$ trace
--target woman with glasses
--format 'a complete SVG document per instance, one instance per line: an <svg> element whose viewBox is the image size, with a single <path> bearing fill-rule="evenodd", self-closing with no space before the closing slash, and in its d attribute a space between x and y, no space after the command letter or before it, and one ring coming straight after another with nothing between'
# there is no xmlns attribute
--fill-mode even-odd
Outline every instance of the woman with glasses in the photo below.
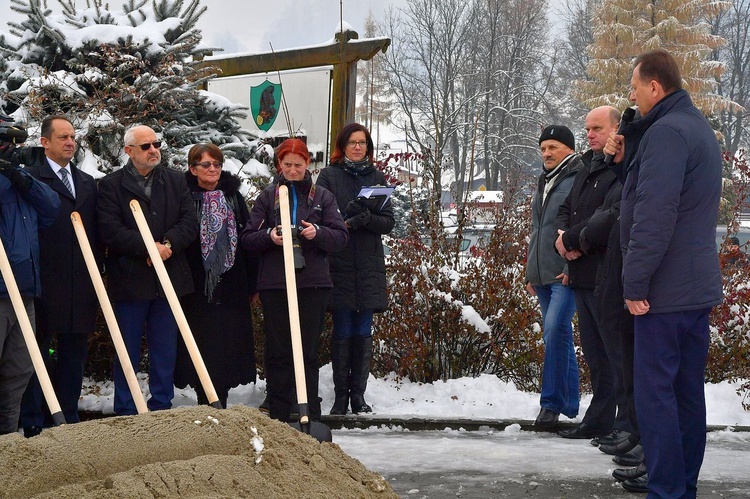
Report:
<svg viewBox="0 0 750 499"><path fill-rule="evenodd" d="M356 198L363 186L386 185L385 177L373 164L374 147L369 131L361 124L353 123L344 127L337 137L330 165L321 171L316 184L333 192L350 234L347 246L342 250L331 255L330 268L334 285L332 305L333 332L331 350L335 399L330 415L346 415L350 400L352 413L369 413L373 410L364 399L372 355L372 322L374 313L385 311L387 304L384 253L381 236L390 232L395 224L390 200L378 210L374 211Z"/></svg>
<svg viewBox="0 0 750 499"><path fill-rule="evenodd" d="M188 170L185 175L198 219L199 237L185 250L195 286L195 292L181 298L181 303L198 347L222 406L226 407L229 388L256 381L256 366L250 300L255 291L257 268L257 258L243 249L238 243L238 237L249 219L248 207L240 191L241 181L237 176L222 170L224 155L220 148L213 144L196 144L188 152ZM194 387L200 404L209 404L184 343L180 341L175 376L175 385L182 388L189 384Z"/></svg>
<svg viewBox="0 0 750 499"><path fill-rule="evenodd" d="M250 214L250 220L241 236L242 246L249 251L257 252L260 260L257 286L262 306L265 332L264 365L266 375L270 417L282 421L290 421L294 385L294 370L283 251L283 237L290 237L295 247L296 284L309 414L312 421L321 420L321 407L318 392L318 349L332 283L328 266L328 254L344 248L347 238L347 232L333 196L328 190L316 187L307 168L311 158L306 145L300 139L286 139L276 150L276 163L279 174L278 178L258 195ZM280 184L288 186L292 234L284 234L281 230L279 191Z"/></svg>

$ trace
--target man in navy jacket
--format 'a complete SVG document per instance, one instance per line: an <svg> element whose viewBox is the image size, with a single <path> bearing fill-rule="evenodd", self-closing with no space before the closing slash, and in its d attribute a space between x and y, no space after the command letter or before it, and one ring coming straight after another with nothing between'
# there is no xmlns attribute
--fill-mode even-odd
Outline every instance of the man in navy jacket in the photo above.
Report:
<svg viewBox="0 0 750 499"><path fill-rule="evenodd" d="M681 76L674 58L664 49L643 53L635 59L630 100L637 104L642 117L625 129L623 135L613 135L608 141L604 152L615 155L615 164L623 161L627 171L621 206L621 243L623 247L623 293L627 307L634 316L635 341L634 360L635 405L648 472L648 497L696 497L698 477L705 449L706 420L704 374L709 343L709 311L722 300L722 285L714 239L721 186L721 152L713 130L681 85Z"/></svg>
<svg viewBox="0 0 750 499"><path fill-rule="evenodd" d="M0 237L28 316L33 328L35 315L34 298L39 296L41 291L40 276L38 227L50 226L55 221L60 202L56 193L46 185L19 169L15 164L18 157L13 151L14 145L0 143ZM0 435L16 432L18 428L21 400L27 384L33 373L33 366L4 279L0 278L0 355Z"/></svg>

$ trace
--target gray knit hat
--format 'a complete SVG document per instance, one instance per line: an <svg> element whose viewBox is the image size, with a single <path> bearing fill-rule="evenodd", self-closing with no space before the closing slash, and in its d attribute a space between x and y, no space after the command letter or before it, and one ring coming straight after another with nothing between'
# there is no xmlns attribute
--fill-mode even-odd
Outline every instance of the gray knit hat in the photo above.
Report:
<svg viewBox="0 0 750 499"><path fill-rule="evenodd" d="M575 150L575 139L573 134L566 126L560 125L549 125L543 130L539 140L539 145L545 140L556 140L569 147L570 149Z"/></svg>

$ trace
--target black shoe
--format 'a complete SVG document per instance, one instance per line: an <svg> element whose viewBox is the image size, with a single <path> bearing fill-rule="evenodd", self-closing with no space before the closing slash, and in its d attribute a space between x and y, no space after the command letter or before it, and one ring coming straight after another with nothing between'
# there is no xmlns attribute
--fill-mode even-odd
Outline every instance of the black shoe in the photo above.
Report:
<svg viewBox="0 0 750 499"><path fill-rule="evenodd" d="M366 402L363 396L364 395L360 395L352 393L350 399L351 403L351 407L352 413L356 414L365 413L372 413L372 408Z"/></svg>
<svg viewBox="0 0 750 499"><path fill-rule="evenodd" d="M591 440L591 445L597 446L602 445L615 445L627 439L630 433L625 431L616 429L608 435L601 437L596 437Z"/></svg>
<svg viewBox="0 0 750 499"><path fill-rule="evenodd" d="M43 430L42 426L29 426L23 428L25 438L31 438L40 434Z"/></svg>
<svg viewBox="0 0 750 499"><path fill-rule="evenodd" d="M598 449L606 454L613 455L620 455L625 454L633 450L638 444L640 440L638 436L634 435L630 435L628 438L621 442L613 445L600 445Z"/></svg>
<svg viewBox="0 0 750 499"><path fill-rule="evenodd" d="M340 392L335 393L335 400L333 405L330 411L330 415L346 415L348 410L349 402L349 392L347 391L338 393Z"/></svg>
<svg viewBox="0 0 750 499"><path fill-rule="evenodd" d="M645 463L641 463L636 467L624 469L615 469L612 473L613 477L620 482L639 478L647 474L647 469Z"/></svg>
<svg viewBox="0 0 750 499"><path fill-rule="evenodd" d="M644 475L637 478L625 480L622 484L623 488L629 492L642 493L648 493L648 475Z"/></svg>
<svg viewBox="0 0 750 499"><path fill-rule="evenodd" d="M574 428L560 431L556 434L564 438L575 439L587 439L595 437L601 437L606 435L610 432L594 428L585 423L582 423Z"/></svg>
<svg viewBox="0 0 750 499"><path fill-rule="evenodd" d="M644 451L642 445L638 444L629 452L624 454L616 455L612 458L613 462L614 462L623 466L637 466L643 462L644 458Z"/></svg>
<svg viewBox="0 0 750 499"><path fill-rule="evenodd" d="M551 428L557 425L559 418L559 413L542 407L533 425L542 428Z"/></svg>
<svg viewBox="0 0 750 499"><path fill-rule="evenodd" d="M268 395L266 393L266 395L263 401L258 408L259 411L267 415L269 414L270 410L269 411L270 404Z"/></svg>

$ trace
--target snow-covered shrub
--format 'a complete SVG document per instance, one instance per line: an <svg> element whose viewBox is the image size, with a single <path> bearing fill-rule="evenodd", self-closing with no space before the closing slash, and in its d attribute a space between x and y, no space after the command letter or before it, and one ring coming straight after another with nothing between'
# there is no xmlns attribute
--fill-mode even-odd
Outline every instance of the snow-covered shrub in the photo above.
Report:
<svg viewBox="0 0 750 499"><path fill-rule="evenodd" d="M429 235L421 236L415 232L405 238L394 240L389 260L388 274L390 309L375 318L375 338L380 346L376 349L374 370L380 375L391 372L415 381L427 382L489 373L514 382L522 389L538 391L543 357L543 347L536 300L524 291L524 262L530 225L528 199L524 203L507 205L496 216L496 223L488 244L472 255L460 255L460 232L449 236L440 225L435 225Z"/></svg>
<svg viewBox="0 0 750 499"><path fill-rule="evenodd" d="M711 341L706 373L707 379L712 382L745 380L738 391L743 397L743 406L750 411L750 260L748 256L749 248L745 247L740 255L730 255L723 251L720 256L724 289L724 302L714 309L711 315ZM747 201L750 194L750 169L744 150L740 150L734 158L730 158L732 169L732 184L734 205L731 210L731 219L728 224L728 235L735 232L740 222L739 214L748 209Z"/></svg>

